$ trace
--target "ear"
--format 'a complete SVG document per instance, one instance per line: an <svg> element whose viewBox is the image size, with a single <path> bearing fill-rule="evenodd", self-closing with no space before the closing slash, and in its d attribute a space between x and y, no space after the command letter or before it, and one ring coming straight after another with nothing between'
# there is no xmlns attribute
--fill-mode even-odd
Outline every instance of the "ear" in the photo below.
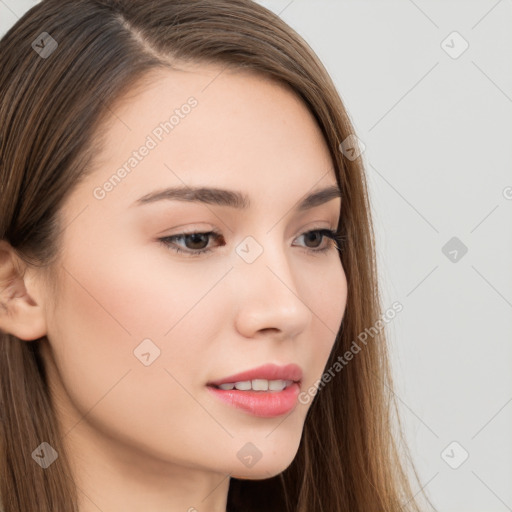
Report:
<svg viewBox="0 0 512 512"><path fill-rule="evenodd" d="M4 240L0 240L0 329L26 341L35 340L45 336L47 332L46 319L42 305L40 300L34 297L38 297L35 276L36 270L28 267L19 257L11 246Z"/></svg>

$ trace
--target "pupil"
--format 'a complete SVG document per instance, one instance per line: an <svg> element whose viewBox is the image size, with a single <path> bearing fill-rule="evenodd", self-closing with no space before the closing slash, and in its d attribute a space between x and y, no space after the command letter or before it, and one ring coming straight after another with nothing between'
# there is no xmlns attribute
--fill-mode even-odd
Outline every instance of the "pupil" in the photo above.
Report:
<svg viewBox="0 0 512 512"><path fill-rule="evenodd" d="M204 245L200 247L193 246L188 248L195 249L202 249L206 247L208 243L208 241L207 234L200 234L196 233L194 234L188 235L189 239L192 239L192 243L194 244L198 243L200 244L201 243L201 239L203 239L203 242L206 241L206 244L202 244Z"/></svg>
<svg viewBox="0 0 512 512"><path fill-rule="evenodd" d="M320 233L316 232L312 232L307 235L308 237L309 235L309 237L314 239L315 237L319 239L320 239L321 235Z"/></svg>

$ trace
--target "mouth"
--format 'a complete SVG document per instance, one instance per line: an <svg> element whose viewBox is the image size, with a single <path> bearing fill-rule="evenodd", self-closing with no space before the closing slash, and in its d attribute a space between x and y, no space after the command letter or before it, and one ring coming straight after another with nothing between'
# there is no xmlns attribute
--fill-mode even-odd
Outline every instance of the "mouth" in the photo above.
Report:
<svg viewBox="0 0 512 512"><path fill-rule="evenodd" d="M296 364L278 365L270 363L242 372L209 382L207 385L215 387L220 387L221 385L232 386L240 390L247 390L251 389L256 390L280 390L284 389L289 381L298 382L302 381L303 373L301 367ZM229 387L224 389L230 389Z"/></svg>
<svg viewBox="0 0 512 512"><path fill-rule="evenodd" d="M296 405L302 378L302 371L300 367L294 364L279 366L272 364L267 364L251 370L213 381L207 384L207 389L225 404L255 416L270 418L289 413Z"/></svg>
<svg viewBox="0 0 512 512"><path fill-rule="evenodd" d="M231 390L235 389L239 391L277 392L282 391L289 387L294 383L300 383L300 381L286 380L282 380L252 379L254 380L249 380L233 382L228 383L228 382L217 385L210 385L215 388L222 390Z"/></svg>

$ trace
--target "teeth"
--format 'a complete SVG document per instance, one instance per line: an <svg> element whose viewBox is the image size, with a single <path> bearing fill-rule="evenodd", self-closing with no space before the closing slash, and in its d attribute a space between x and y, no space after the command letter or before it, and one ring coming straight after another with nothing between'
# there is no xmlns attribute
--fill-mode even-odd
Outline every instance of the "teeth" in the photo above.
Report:
<svg viewBox="0 0 512 512"><path fill-rule="evenodd" d="M241 381L233 383L228 383L220 384L218 387L223 390L230 390L235 389L245 391L249 390L260 391L281 391L292 384L294 382L291 380L276 380L258 379L254 379L251 381Z"/></svg>
<svg viewBox="0 0 512 512"><path fill-rule="evenodd" d="M276 380L272 380L274 381L269 381L269 390L274 391L280 391L284 389L292 383L292 381Z"/></svg>
<svg viewBox="0 0 512 512"><path fill-rule="evenodd" d="M232 390L234 388L234 384L232 383L227 383L219 385L219 388L223 390Z"/></svg>
<svg viewBox="0 0 512 512"><path fill-rule="evenodd" d="M256 391L267 391L269 387L269 381L264 379L256 379L252 380L252 389Z"/></svg>
<svg viewBox="0 0 512 512"><path fill-rule="evenodd" d="M251 388L251 381L239 381L241 382L236 382L234 385L237 390L250 390Z"/></svg>

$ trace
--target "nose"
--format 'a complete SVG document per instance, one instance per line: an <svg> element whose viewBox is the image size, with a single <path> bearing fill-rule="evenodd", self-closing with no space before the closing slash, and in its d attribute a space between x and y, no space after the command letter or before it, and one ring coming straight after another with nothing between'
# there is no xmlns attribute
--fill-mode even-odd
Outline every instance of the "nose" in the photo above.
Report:
<svg viewBox="0 0 512 512"><path fill-rule="evenodd" d="M260 256L252 264L240 259L236 261L233 278L237 288L233 290L236 303L235 307L236 315L236 326L240 334L248 338L258 336L258 333L269 333L281 339L293 339L311 323L313 314L305 300L301 291L298 270L293 271L283 249L269 243ZM312 276L302 276L305 286Z"/></svg>

